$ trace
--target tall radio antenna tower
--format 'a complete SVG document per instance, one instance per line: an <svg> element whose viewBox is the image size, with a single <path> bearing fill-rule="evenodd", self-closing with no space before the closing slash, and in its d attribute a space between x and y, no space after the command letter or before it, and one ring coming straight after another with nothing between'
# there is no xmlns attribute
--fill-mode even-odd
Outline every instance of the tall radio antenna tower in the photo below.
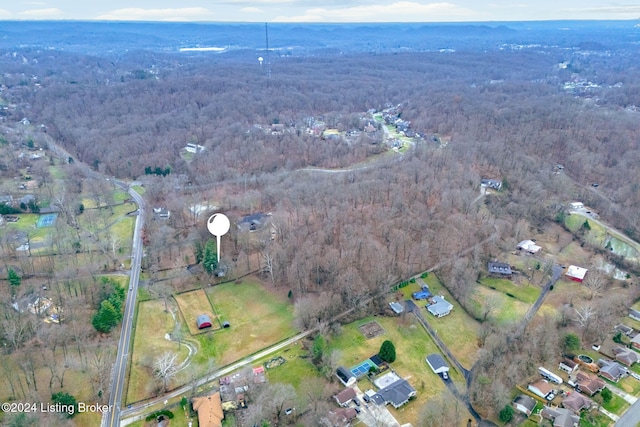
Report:
<svg viewBox="0 0 640 427"><path fill-rule="evenodd" d="M266 71L267 77L269 80L271 76L270 59L269 43L268 34L268 25L269 24L265 23L265 28L266 48Z"/></svg>

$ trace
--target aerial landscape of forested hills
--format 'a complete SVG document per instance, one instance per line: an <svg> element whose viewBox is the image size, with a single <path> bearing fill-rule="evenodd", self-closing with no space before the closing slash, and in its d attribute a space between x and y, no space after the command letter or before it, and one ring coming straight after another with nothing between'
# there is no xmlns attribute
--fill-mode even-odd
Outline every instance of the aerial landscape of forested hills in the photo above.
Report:
<svg viewBox="0 0 640 427"><path fill-rule="evenodd" d="M399 423L426 426L466 425L468 421L530 426L533 421L503 415L543 365L555 369L563 356L612 356L614 330L640 295L640 62L639 21L570 21L443 24L275 24L52 22L4 22L0 26L0 192L3 220L0 224L0 332L2 372L0 398L7 400L48 399L56 392L76 393L79 401L107 402L120 322L134 250L134 217L141 215L144 253L137 308L122 410L131 420L174 389L205 393L195 384L207 374L300 333L310 332L282 352L288 371L267 371L268 386L246 391L247 406L225 410L228 425L323 425L341 387L335 375L337 366L352 367L378 350L380 337L364 340L357 330L364 322L382 325L398 347L398 361L390 365L418 391L404 409L388 409ZM453 302L451 315L432 316L416 298L414 312L395 317L388 303L408 300L424 286ZM581 415L583 425L610 426L630 405L615 399ZM51 425L97 425L96 414L67 419L43 414L0 418L15 425L35 418ZM204 223L212 212L226 212L233 225L217 249ZM426 351L445 355L452 365L452 383L433 375L425 363ZM215 331L198 331L192 314L203 300L221 328ZM45 292L57 312L20 310L20 304ZM157 360L175 349L179 362L171 376L158 374ZM286 404L268 401L274 383L294 389ZM589 269L583 284L565 278L568 265ZM510 270L504 277L487 272L489 262L503 262ZM640 389L630 375L618 388L636 396ZM541 252L518 249L518 242L529 241L543 248ZM133 191L145 199L146 211L130 196ZM289 406L299 408L291 418L282 411ZM630 335L615 340L632 347ZM434 331L420 321L423 314Z"/></svg>

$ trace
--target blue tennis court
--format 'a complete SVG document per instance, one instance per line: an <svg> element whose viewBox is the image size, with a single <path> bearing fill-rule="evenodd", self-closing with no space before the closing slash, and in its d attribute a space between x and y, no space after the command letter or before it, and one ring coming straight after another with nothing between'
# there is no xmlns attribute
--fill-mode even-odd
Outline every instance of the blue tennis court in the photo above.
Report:
<svg viewBox="0 0 640 427"><path fill-rule="evenodd" d="M358 365L350 369L351 373L357 378L359 378L367 374L369 371L371 367L376 367L370 360L366 360L364 361Z"/></svg>
<svg viewBox="0 0 640 427"><path fill-rule="evenodd" d="M45 214L40 216L37 221L36 226L38 228L49 227L54 225L58 215L57 213L52 213L54 214Z"/></svg>

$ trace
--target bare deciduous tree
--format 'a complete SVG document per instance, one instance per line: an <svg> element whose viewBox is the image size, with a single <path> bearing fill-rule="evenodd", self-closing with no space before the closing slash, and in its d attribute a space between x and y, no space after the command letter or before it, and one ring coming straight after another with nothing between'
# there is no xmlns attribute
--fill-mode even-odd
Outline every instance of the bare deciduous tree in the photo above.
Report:
<svg viewBox="0 0 640 427"><path fill-rule="evenodd" d="M166 392L169 383L177 373L177 365L176 360L179 354L166 351L154 363L154 370L155 374L162 382L164 392Z"/></svg>

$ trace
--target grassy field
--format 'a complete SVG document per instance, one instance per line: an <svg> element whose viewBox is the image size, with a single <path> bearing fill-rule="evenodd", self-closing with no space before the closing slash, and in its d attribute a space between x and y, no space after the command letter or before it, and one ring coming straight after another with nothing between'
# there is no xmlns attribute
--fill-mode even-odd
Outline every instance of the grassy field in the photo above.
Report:
<svg viewBox="0 0 640 427"><path fill-rule="evenodd" d="M136 185L137 186L133 186L132 189L139 194L142 195L146 192L146 189L144 187Z"/></svg>
<svg viewBox="0 0 640 427"><path fill-rule="evenodd" d="M501 292L480 286L476 288L472 298L477 307L478 313L482 313L482 307L484 307L487 301L491 300L495 304L495 309L490 312L487 319L500 326L511 325L518 322L523 318L530 306L514 298L512 298Z"/></svg>
<svg viewBox="0 0 640 427"><path fill-rule="evenodd" d="M269 359L280 356L287 360L284 364L266 371L266 377L270 383L280 383L291 384L297 391L299 395L301 394L300 385L305 381L313 377L323 377L316 367L311 363L310 359L305 357L306 353L300 344L296 343L288 347L277 353L270 356L266 359L259 362L264 363Z"/></svg>
<svg viewBox="0 0 640 427"><path fill-rule="evenodd" d="M197 363L204 366L210 357L214 358L217 366L223 366L291 336L298 332L293 326L293 307L286 298L281 298L266 291L261 284L246 279L240 284L231 283L208 288L206 291L221 321L230 321L231 327L217 331L213 334L204 334L196 337L201 346L201 350L194 359Z"/></svg>
<svg viewBox="0 0 640 427"><path fill-rule="evenodd" d="M609 402L602 404L603 408L615 414L620 415L630 406L624 399L614 394Z"/></svg>
<svg viewBox="0 0 640 427"><path fill-rule="evenodd" d="M198 420L197 415L192 418L188 417L188 410L186 414L180 405L172 406L174 405L169 405L169 409L174 415L174 419L171 419L170 424L174 426L188 426L190 421L192 427L198 427ZM134 427L156 427L158 424L155 419L150 421L141 420L127 425Z"/></svg>
<svg viewBox="0 0 640 427"><path fill-rule="evenodd" d="M609 418L604 414L594 411L589 412L583 412L581 415L580 424L579 422L580 427L607 427L612 425L615 423Z"/></svg>
<svg viewBox="0 0 640 427"><path fill-rule="evenodd" d="M126 402L131 403L152 397L159 382L153 375L153 362L166 351L179 352L178 363L182 362L187 356L187 350L183 345L178 351L178 344L165 339L165 334L172 332L174 325L174 320L170 313L165 312L163 302L158 300L141 302L138 306L138 315L133 336L133 348L131 356L131 365L126 397Z"/></svg>
<svg viewBox="0 0 640 427"><path fill-rule="evenodd" d="M203 289L199 289L177 295L173 295L179 307L185 322L191 334L197 334L220 328L220 323L211 306ZM197 317L203 314L208 315L211 320L212 328L208 328L204 331L197 328Z"/></svg>
<svg viewBox="0 0 640 427"><path fill-rule="evenodd" d="M401 424L410 422L414 425L418 425L417 421L421 407L430 399L436 397L445 390L445 385L440 378L430 370L425 360L426 356L432 353L439 353L439 349L412 315L397 318L373 317L365 318L344 326L340 335L329 340L329 349L339 351L341 355L340 364L346 367L350 368L377 353L383 341L388 339L394 343L397 355L396 361L391 364L393 369L402 377L406 378L417 391L417 398L399 411L392 411ZM368 340L363 336L358 327L373 320L377 321L385 330L385 334ZM359 383L360 390L375 389L368 379L362 379ZM451 377L461 388L464 381L459 373L452 371Z"/></svg>
<svg viewBox="0 0 640 427"><path fill-rule="evenodd" d="M506 294L510 294L515 298L527 304L533 304L537 299L541 292L541 289L528 283L524 285L517 285L510 280L494 277L483 277L480 281L481 284L489 288Z"/></svg>

